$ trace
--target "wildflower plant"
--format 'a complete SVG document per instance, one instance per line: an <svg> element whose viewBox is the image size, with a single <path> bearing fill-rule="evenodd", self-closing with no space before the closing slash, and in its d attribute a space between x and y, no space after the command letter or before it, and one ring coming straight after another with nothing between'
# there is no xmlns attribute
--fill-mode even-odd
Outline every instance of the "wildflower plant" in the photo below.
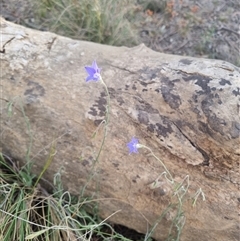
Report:
<svg viewBox="0 0 240 241"><path fill-rule="evenodd" d="M146 239L151 236L151 235L158 224L162 219L172 208L176 208L175 216L173 220L172 224L169 230L168 240L173 240L177 241L180 240L180 235L182 231L183 227L185 223L185 217L183 209L183 202L189 188L189 175L185 176L181 183L176 182L170 172L162 161L162 160L157 157L150 148L144 145L140 144L137 138L133 137L129 143L126 144L129 150L129 154L134 153L138 153L138 149L143 148L147 149L154 158L161 164L164 169L164 171L156 178L154 182L149 185L149 189L155 189L161 186L163 184L158 180L163 176L172 186L173 191L172 196L177 198L177 203L170 203L167 207L162 213L157 221L148 234L146 234ZM193 202L192 202L194 207L197 201L197 198L201 195L204 202L205 200L205 195L200 187L196 192L192 198ZM177 230L176 235L174 235L174 228Z"/></svg>
<svg viewBox="0 0 240 241"><path fill-rule="evenodd" d="M138 154L138 149L142 148L147 149L154 158L160 163L164 170L155 180L154 182L149 185L149 189L155 189L162 185L159 179L163 176L172 187L173 192L172 197L177 197L177 202L171 201L171 202L162 213L159 218L153 226L150 232L145 236L145 240L148 240L151 236L153 234L154 230L165 215L172 209L174 210L175 216L172 221L169 231L168 240L173 240L178 241L184 225L185 223L185 217L183 209L183 202L189 188L189 174L179 183L175 181L172 175L165 165L161 159L156 156L150 148L144 145L140 144L137 138L133 137L129 143L126 144L129 150L129 154L133 153ZM107 105L105 119L104 118L105 130L104 135L100 149L97 156L96 161L97 161L102 150L105 140L107 133L107 127L109 120L110 100L110 96L107 87L102 78L100 72L102 71L94 60L91 66L86 66L85 69L88 75L86 78L86 82L92 81L97 82L99 81L103 85L107 95ZM204 193L201 188L196 192L193 198L193 206L195 205L197 200L201 194L204 201L205 199Z"/></svg>
<svg viewBox="0 0 240 241"><path fill-rule="evenodd" d="M162 213L159 218L153 226L150 232L146 235L145 240L148 240L153 233L155 228L165 215L172 209L174 209L175 216L172 221L169 231L168 240L173 240L178 241L184 225L185 223L185 217L183 209L183 202L189 188L189 174L179 183L175 181L172 175L165 165L162 160L157 157L150 148L144 145L140 144L137 138L133 137L129 143L126 144L129 150L129 154L133 153L138 154L138 149L143 148L147 149L154 158L160 163L164 170L155 180L154 182L149 185L149 189L155 189L162 185L159 179L163 176L166 180L172 187L171 189L173 190L172 197L177 197L177 202L171 201L171 202ZM86 82L92 81L97 82L99 81L104 87L107 94L107 102L106 115L104 120L105 126L105 131L101 146L98 154L96 160L97 161L99 157L101 151L106 137L107 131L107 127L109 120L110 98L109 92L107 87L102 78L100 72L102 71L94 60L91 66L86 66L85 69L88 75L86 78ZM195 205L197 200L201 194L204 201L205 199L204 193L201 188L196 192L193 198L193 206ZM177 230L177 232L174 231Z"/></svg>
<svg viewBox="0 0 240 241"><path fill-rule="evenodd" d="M107 126L109 122L110 103L110 95L107 86L103 80L100 73L101 71L101 70L98 66L96 60L94 60L91 66L85 66L85 69L88 75L86 78L86 82L92 81L97 82L99 81L103 86L105 90L107 97L107 102L105 118L103 122L104 124L104 135L99 151L95 160L95 164L99 158L101 152L107 135Z"/></svg>

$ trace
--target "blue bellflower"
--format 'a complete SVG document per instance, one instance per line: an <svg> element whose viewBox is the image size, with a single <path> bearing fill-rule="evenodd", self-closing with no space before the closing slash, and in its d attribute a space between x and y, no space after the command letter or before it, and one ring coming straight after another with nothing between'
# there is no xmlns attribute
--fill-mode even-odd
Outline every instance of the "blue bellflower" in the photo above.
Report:
<svg viewBox="0 0 240 241"><path fill-rule="evenodd" d="M140 146L140 144L138 144L138 139L134 138L130 139L132 140L127 144L127 146L129 149L129 154L134 153L138 153L138 149Z"/></svg>
<svg viewBox="0 0 240 241"><path fill-rule="evenodd" d="M97 81L101 79L100 70L100 68L98 68L96 61L93 61L92 66L85 66L85 69L88 74L87 79L86 77L86 82L93 80L93 81Z"/></svg>

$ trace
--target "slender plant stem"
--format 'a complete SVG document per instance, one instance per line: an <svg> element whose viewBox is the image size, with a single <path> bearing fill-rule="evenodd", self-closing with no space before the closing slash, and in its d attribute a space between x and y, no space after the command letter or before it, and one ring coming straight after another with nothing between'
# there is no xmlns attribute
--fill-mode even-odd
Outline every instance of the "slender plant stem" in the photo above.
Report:
<svg viewBox="0 0 240 241"><path fill-rule="evenodd" d="M109 121L110 114L109 116L110 110L110 95L107 87L105 83L102 79L102 77L100 80L103 85L107 95L107 100L106 111L104 127L104 134L101 144L99 151L96 158L95 163L98 161L100 154L104 145L107 134L107 128Z"/></svg>
<svg viewBox="0 0 240 241"><path fill-rule="evenodd" d="M142 145L140 146L150 151L151 154L155 159L159 161L168 175L169 176L168 180L171 181L169 182L173 184L174 182L174 180L171 174L168 170L164 163L157 157L149 147Z"/></svg>

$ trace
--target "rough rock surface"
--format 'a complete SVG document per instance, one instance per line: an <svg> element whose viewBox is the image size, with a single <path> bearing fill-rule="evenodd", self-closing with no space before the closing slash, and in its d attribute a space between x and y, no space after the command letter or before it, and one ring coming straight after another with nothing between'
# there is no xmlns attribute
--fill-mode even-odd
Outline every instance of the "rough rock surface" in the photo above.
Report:
<svg viewBox="0 0 240 241"><path fill-rule="evenodd" d="M186 175L190 175L189 197L199 186L205 191L206 202L199 201L197 207L193 208L190 202L186 202L184 207L187 218L182 237L184 241L201 241L205 240L218 241L239 240L239 209L240 197L239 193L240 123L239 111L240 105L240 72L238 68L226 62L206 59L200 59L162 54L150 50L143 45L131 49L107 46L94 43L73 40L45 32L40 32L10 23L2 19L0 23L2 39L0 48L1 64L1 136L0 140L2 152L25 163L26 159L26 151L31 141L31 150L30 159L35 162L34 171L40 173L52 144L56 143L55 159L44 177L51 181L58 169L62 168L64 188L78 195L86 184L85 193L100 199L100 212L104 218L120 209L110 220L135 229L140 232L145 232L157 219L168 203L170 195L166 183L162 182L161 187L152 190L148 187L163 171L163 167L144 150L139 150L139 154L129 155L126 145L134 135L143 144L151 147L155 154L160 157L177 180L183 179ZM93 160L100 148L104 128L100 127L95 138L91 138L94 132L104 118L107 100L103 86L99 83L85 83L86 74L83 67L90 64L95 58L102 69L102 76L109 89L111 99L110 120L106 141L98 162L93 166ZM154 234L155 239L163 240L167 234L167 228L172 221L170 214L158 226ZM9 103L13 103L12 117L8 111ZM27 127L27 120L29 120L31 133ZM93 170L95 174L88 180ZM22 108L26 116L23 116Z"/></svg>

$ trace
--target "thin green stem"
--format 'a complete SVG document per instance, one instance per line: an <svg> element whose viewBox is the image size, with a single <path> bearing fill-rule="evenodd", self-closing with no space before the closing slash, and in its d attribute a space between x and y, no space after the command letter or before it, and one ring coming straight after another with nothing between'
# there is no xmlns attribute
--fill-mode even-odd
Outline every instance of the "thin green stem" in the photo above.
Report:
<svg viewBox="0 0 240 241"><path fill-rule="evenodd" d="M100 81L103 85L107 95L107 99L106 112L104 121L102 123L104 122L104 135L97 155L94 161L93 165L92 170L94 170L95 165L99 159L101 153L106 139L107 133L107 126L109 122L110 104L110 95L107 86L104 81L103 82L101 75L100 77ZM81 194L82 192L82 197L85 190L85 189L88 184L92 179L94 176L94 171L92 175L91 175L86 183L82 189Z"/></svg>
<svg viewBox="0 0 240 241"><path fill-rule="evenodd" d="M174 182L174 180L171 174L168 170L164 163L156 156L150 148L141 144L141 148L142 147L150 151L151 155L157 160L160 162L167 174L168 174L169 178L168 179L166 175L166 177L170 182L171 183L173 184Z"/></svg>
<svg viewBox="0 0 240 241"><path fill-rule="evenodd" d="M100 81L103 85L107 95L107 100L106 111L104 127L104 134L101 144L99 151L96 158L95 163L96 163L99 158L101 152L103 148L107 134L107 126L109 122L109 120L110 114L109 116L110 110L110 95L107 87L105 83L100 76Z"/></svg>
<svg viewBox="0 0 240 241"><path fill-rule="evenodd" d="M193 206L195 206L198 198L201 193L202 197L203 201L207 200L206 199L204 193L200 187L195 194L193 198Z"/></svg>

